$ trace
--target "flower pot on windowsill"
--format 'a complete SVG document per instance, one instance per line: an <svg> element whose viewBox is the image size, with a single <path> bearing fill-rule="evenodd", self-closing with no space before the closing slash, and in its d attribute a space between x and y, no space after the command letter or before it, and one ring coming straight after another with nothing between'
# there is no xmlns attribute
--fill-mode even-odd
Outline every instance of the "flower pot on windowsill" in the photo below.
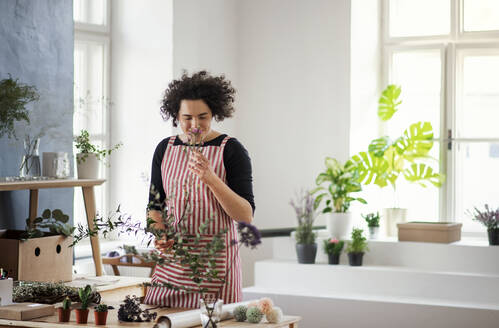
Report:
<svg viewBox="0 0 499 328"><path fill-rule="evenodd" d="M374 240L378 239L379 235L379 226L373 227L369 226L369 238L370 240Z"/></svg>
<svg viewBox="0 0 499 328"><path fill-rule="evenodd" d="M298 263L305 264L314 264L315 262L316 255L317 251L317 244L315 243L313 244L296 244L296 251L297 253Z"/></svg>
<svg viewBox="0 0 499 328"><path fill-rule="evenodd" d="M88 320L88 317L89 309L75 309L76 317L76 323L79 324L86 324Z"/></svg>
<svg viewBox="0 0 499 328"><path fill-rule="evenodd" d="M94 311L95 324L98 325L106 325L108 311Z"/></svg>
<svg viewBox="0 0 499 328"><path fill-rule="evenodd" d="M494 228L496 229L488 229L488 235L489 245L499 245L499 228Z"/></svg>
<svg viewBox="0 0 499 328"><path fill-rule="evenodd" d="M339 263L341 253L331 253L329 254L328 255L328 264L333 265L338 265Z"/></svg>
<svg viewBox="0 0 499 328"><path fill-rule="evenodd" d="M99 168L100 166L99 159L95 153L77 153L77 170L79 179L99 179Z"/></svg>
<svg viewBox="0 0 499 328"><path fill-rule="evenodd" d="M354 252L356 253L350 252L352 253L348 253L349 263L350 266L362 266L362 264L364 252Z"/></svg>
<svg viewBox="0 0 499 328"><path fill-rule="evenodd" d="M328 214L326 218L326 224L329 236L335 237L339 239L347 237L347 236L351 229L352 223L352 215L350 212L346 213L333 212Z"/></svg>
<svg viewBox="0 0 499 328"><path fill-rule="evenodd" d="M60 308L57 308L58 312L58 318L59 322L69 322L71 314L71 308L65 309L61 308L63 307L58 307Z"/></svg>

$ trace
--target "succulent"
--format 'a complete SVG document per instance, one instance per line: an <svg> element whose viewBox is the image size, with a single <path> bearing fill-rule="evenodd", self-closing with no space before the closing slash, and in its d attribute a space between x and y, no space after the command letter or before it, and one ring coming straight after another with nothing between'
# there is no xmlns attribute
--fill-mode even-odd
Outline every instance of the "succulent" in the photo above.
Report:
<svg viewBox="0 0 499 328"><path fill-rule="evenodd" d="M247 310L246 315L248 322L253 323L258 323L262 320L263 316L263 314L261 310L257 307L252 307Z"/></svg>
<svg viewBox="0 0 499 328"><path fill-rule="evenodd" d="M243 322L245 321L247 317L246 318L247 307L243 305L238 305L240 306L235 307L233 311L233 313L235 320L239 322Z"/></svg>
<svg viewBox="0 0 499 328"><path fill-rule="evenodd" d="M62 308L66 310L70 308L71 304L71 299L68 297L67 297L63 300L62 304Z"/></svg>
<svg viewBox="0 0 499 328"><path fill-rule="evenodd" d="M81 303L81 309L86 310L90 301L90 297L92 293L92 289L90 285L87 285L83 288L78 289L78 292Z"/></svg>
<svg viewBox="0 0 499 328"><path fill-rule="evenodd" d="M94 309L96 312L107 312L109 307L105 304L101 304L97 305Z"/></svg>

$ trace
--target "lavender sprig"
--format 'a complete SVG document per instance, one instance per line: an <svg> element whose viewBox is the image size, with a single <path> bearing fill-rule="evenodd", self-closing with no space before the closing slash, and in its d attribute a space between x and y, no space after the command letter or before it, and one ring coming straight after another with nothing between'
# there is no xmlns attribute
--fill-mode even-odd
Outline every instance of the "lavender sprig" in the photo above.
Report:
<svg viewBox="0 0 499 328"><path fill-rule="evenodd" d="M489 205L485 203L484 210L480 210L476 207L474 207L474 211L467 211L467 214L471 216L473 220L477 221L481 223L489 229L495 229L499 228L499 208L495 209L496 210L491 209Z"/></svg>

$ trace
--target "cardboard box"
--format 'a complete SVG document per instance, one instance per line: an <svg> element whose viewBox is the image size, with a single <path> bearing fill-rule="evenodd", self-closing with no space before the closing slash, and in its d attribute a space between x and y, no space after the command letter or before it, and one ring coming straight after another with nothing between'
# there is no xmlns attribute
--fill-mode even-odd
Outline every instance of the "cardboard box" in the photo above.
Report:
<svg viewBox="0 0 499 328"><path fill-rule="evenodd" d="M28 320L45 316L49 316L54 315L55 309L54 305L33 303L13 303L15 304L0 307L0 318L10 320Z"/></svg>
<svg viewBox="0 0 499 328"><path fill-rule="evenodd" d="M72 238L60 235L56 235L29 239L24 241L18 240L23 231L17 230L0 230L0 252L3 254L0 257L0 267L7 271L10 277L16 280L48 282L72 281L73 248L68 248L72 242Z"/></svg>
<svg viewBox="0 0 499 328"><path fill-rule="evenodd" d="M461 231L462 223L437 222L409 222L397 224L398 230L398 241L416 241L421 242L444 243L449 243L461 240Z"/></svg>

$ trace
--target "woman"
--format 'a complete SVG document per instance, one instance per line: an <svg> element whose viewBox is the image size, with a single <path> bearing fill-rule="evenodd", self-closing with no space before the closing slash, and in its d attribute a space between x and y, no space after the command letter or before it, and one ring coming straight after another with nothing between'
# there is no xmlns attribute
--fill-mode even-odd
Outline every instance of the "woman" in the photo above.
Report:
<svg viewBox="0 0 499 328"><path fill-rule="evenodd" d="M175 218L175 226L182 216L183 224L188 227L188 234L195 235L201 224L210 220L206 238L215 235L225 228L225 250L217 259L221 277L228 273L225 283L206 283L205 287L209 289L210 295L215 296L218 291L225 304L241 301L242 277L239 254L236 247L231 247L231 240L237 239L237 221L251 223L255 206L252 189L251 163L247 151L236 139L211 129L212 120L220 121L232 116L235 90L224 76L212 76L204 70L189 76L185 74L179 79L171 82L165 92L161 109L164 120L172 119L174 128L180 124L183 134L169 137L159 143L153 157L151 180L151 190L158 191L150 196L151 202L159 191L159 202L171 210ZM200 294L172 290L165 287L150 287L145 298L145 303L174 307L199 307ZM165 266L157 266L153 275L152 282L172 284L176 286L195 286L189 277L187 268L177 263L171 263ZM200 151L185 151L192 129L200 129L198 137L203 141ZM149 216L155 220L157 228L164 228L162 221L160 208L156 206L149 211ZM156 248L167 253L171 241L156 241ZM190 190L187 198L185 185L197 186Z"/></svg>

